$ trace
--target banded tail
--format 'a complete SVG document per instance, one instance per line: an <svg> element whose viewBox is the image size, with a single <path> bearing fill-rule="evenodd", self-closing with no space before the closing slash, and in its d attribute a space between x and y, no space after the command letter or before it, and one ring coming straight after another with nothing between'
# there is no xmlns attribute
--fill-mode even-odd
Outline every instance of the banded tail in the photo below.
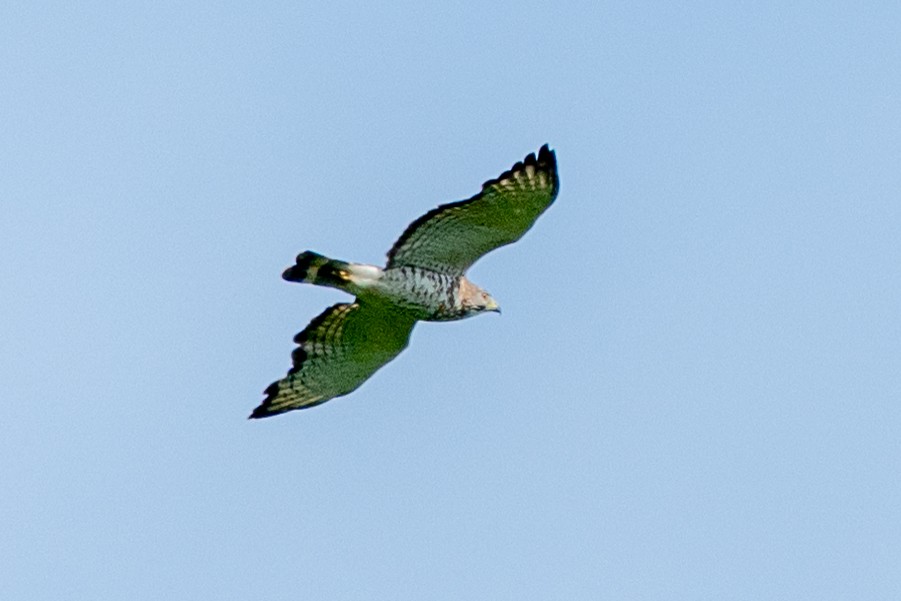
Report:
<svg viewBox="0 0 901 601"><path fill-rule="evenodd" d="M311 251L306 251L297 256L295 265L285 270L282 276L285 280L294 282L309 283L316 285L333 287L343 289L350 281L352 270L351 263L331 259Z"/></svg>

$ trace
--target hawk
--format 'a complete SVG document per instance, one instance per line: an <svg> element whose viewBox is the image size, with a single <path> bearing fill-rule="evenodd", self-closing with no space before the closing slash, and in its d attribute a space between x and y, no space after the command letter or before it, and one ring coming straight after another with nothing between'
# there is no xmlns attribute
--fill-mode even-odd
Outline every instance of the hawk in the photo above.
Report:
<svg viewBox="0 0 901 601"><path fill-rule="evenodd" d="M485 182L480 192L469 199L438 206L412 222L389 251L385 268L331 259L311 251L302 252L282 276L286 280L336 288L356 296L353 303L338 303L325 310L294 338L293 365L285 377L271 384L264 392L266 397L249 418L263 418L293 410L312 407L353 391L406 348L416 321L443 321L458 320L489 311L501 312L491 295L465 278L467 269L487 252L519 240L556 198L559 187L555 154L546 144L495 179Z"/></svg>

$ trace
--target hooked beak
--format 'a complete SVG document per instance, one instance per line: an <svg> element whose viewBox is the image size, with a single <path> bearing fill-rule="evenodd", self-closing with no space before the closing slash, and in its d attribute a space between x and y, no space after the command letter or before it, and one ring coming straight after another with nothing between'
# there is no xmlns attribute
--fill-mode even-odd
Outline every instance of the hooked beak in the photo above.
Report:
<svg viewBox="0 0 901 601"><path fill-rule="evenodd" d="M498 313L499 314L501 313L501 309L497 302L493 299L491 299L486 306L486 310Z"/></svg>

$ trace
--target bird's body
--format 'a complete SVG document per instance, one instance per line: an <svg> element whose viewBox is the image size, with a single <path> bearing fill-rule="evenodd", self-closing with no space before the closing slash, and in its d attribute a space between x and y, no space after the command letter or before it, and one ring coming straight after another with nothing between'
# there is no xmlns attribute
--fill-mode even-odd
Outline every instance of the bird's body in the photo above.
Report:
<svg viewBox="0 0 901 601"><path fill-rule="evenodd" d="M429 321L443 321L460 319L471 315L462 304L462 291L471 285L464 277L440 273L421 268L404 266L384 270L379 292L399 306L415 312L420 320Z"/></svg>
<svg viewBox="0 0 901 601"><path fill-rule="evenodd" d="M537 155L532 154L496 179L486 182L479 194L467 200L442 205L413 222L390 250L386 267L334 260L308 250L298 256L295 264L284 272L283 279L340 289L355 296L355 302L331 306L295 337L294 365L285 378L272 384L265 392L266 398L250 417L266 417L291 410L311 407L352 391L403 350L417 321L452 321L489 311L500 311L492 296L465 278L466 269L487 251L518 240L555 198L559 187L554 154L545 144Z"/></svg>
<svg viewBox="0 0 901 601"><path fill-rule="evenodd" d="M466 277L443 273L420 267L410 266L383 268L367 264L349 263L328 258L308 250L297 257L297 263L282 274L287 281L303 282L340 289L356 296L358 303L384 303L421 321L450 321L464 318L478 313L469 309L483 300L490 306L487 293L470 282ZM494 305L489 310L497 309Z"/></svg>

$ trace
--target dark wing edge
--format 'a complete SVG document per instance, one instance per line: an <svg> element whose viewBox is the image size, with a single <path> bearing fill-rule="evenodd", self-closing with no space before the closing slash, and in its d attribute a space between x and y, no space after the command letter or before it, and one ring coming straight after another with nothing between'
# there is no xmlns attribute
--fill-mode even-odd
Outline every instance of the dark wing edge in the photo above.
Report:
<svg viewBox="0 0 901 601"><path fill-rule="evenodd" d="M427 212L412 222L396 241L388 253L388 267L391 267L396 255L415 234L420 227L445 211L466 205L477 201L492 187L507 179L513 178L517 172L530 165L540 171L544 171L552 183L551 204L559 192L559 179L557 173L557 164L555 151L546 143L539 149L538 154L530 153L521 161L516 163L509 169L497 177L484 182L479 193L467 199L443 204Z"/></svg>
<svg viewBox="0 0 901 601"><path fill-rule="evenodd" d="M528 165L532 165L540 171L546 172L550 177L553 182L553 191L552 195L556 195L559 189L559 182L557 176L557 164L555 151L550 149L548 143L542 145L538 152L537 157L535 153L531 153L525 157L522 161L516 163L509 169L496 178L486 181L482 187L482 193L488 188L499 183L503 180L512 178L516 173Z"/></svg>
<svg viewBox="0 0 901 601"><path fill-rule="evenodd" d="M317 333L327 319L331 318L335 312L349 305L345 303L340 303L331 306L316 317L300 332L293 339L298 346L292 351L292 366L289 370L286 377L290 376L299 372L309 356L302 344ZM263 392L266 396L260 405L254 409L248 419L257 419L274 416L297 408L310 408L325 402L330 399L322 399L298 406L288 403L286 398L279 401L280 384L285 378L269 385Z"/></svg>

